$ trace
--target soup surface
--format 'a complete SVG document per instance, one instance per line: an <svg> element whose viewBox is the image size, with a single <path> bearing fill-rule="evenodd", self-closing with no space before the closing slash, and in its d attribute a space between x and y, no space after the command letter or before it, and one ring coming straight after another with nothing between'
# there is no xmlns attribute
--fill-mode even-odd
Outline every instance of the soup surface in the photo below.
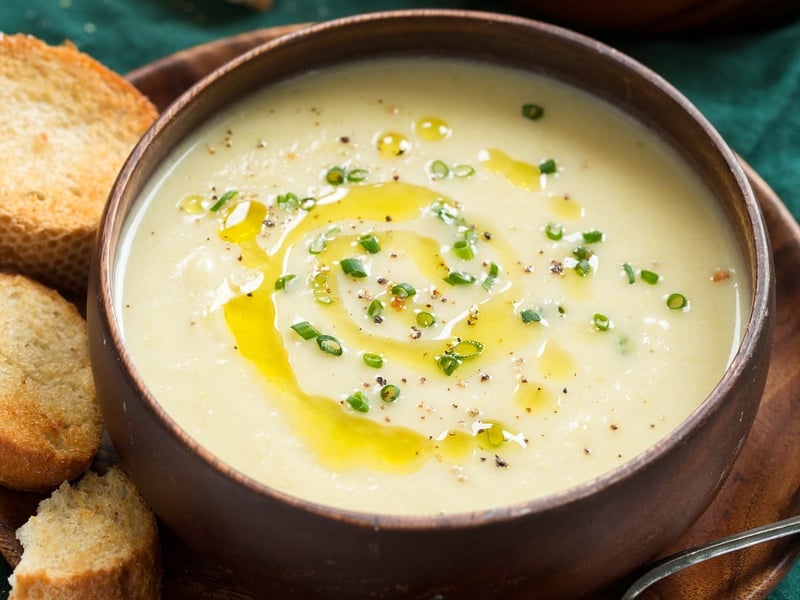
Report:
<svg viewBox="0 0 800 600"><path fill-rule="evenodd" d="M379 513L416 514L452 513L518 503L573 487L628 461L670 432L700 404L720 378L740 341L748 294L741 258L721 214L699 180L659 140L609 106L561 84L515 70L442 59L380 59L311 73L250 96L187 139L153 178L130 215L116 271L117 308L129 354L153 395L190 435L236 469L279 490L324 504Z"/></svg>

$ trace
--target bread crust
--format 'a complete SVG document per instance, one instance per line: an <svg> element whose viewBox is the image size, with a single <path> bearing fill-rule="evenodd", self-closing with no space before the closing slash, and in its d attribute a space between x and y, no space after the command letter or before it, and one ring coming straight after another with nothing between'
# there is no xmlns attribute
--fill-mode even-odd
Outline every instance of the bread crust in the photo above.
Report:
<svg viewBox="0 0 800 600"><path fill-rule="evenodd" d="M157 112L151 102L123 78L68 43L61 46L51 46L29 35L4 35L0 33L0 149L3 159L0 169L0 266L13 267L61 290L82 293L86 289L89 265L101 214L114 179L133 146L156 118Z"/></svg>
<svg viewBox="0 0 800 600"><path fill-rule="evenodd" d="M89 359L86 323L74 305L63 298L55 291L23 275L0 273L0 484L10 488L34 491L50 491L65 480L77 477L87 468L100 446L102 434L102 417L96 397Z"/></svg>
<svg viewBox="0 0 800 600"><path fill-rule="evenodd" d="M12 588L9 600L152 600L160 598L162 573L160 545L155 517L121 468L113 467L103 477L90 471L74 486L64 483L47 499L40 503L37 514L16 532L24 547L23 557L11 576Z"/></svg>

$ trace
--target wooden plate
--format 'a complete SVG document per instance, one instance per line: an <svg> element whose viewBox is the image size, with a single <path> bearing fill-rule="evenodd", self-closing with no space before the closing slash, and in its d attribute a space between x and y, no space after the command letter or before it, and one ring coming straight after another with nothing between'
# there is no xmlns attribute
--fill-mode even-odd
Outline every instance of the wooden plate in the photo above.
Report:
<svg viewBox="0 0 800 600"><path fill-rule="evenodd" d="M800 303L800 226L771 189L748 165L744 166L762 207L771 237L777 269L777 318L772 360L764 397L752 431L732 472L714 503L693 527L667 550L667 554L739 531L784 518L800 512L800 398L800 311L795 310ZM774 588L800 555L800 543L790 538L761 545L704 563L662 581L644 595L649 598L762 599ZM162 109L195 82L228 60L262 43L299 29L300 24L254 31L185 50L130 73L127 77ZM237 586L235 575L215 565L202 562L162 527L165 570L164 597L174 599L196 599L213 598L246 600L253 597ZM12 566L18 562L22 551L13 533L34 511L42 496L0 489L0 552ZM97 461L102 465L114 461L113 451L107 441Z"/></svg>

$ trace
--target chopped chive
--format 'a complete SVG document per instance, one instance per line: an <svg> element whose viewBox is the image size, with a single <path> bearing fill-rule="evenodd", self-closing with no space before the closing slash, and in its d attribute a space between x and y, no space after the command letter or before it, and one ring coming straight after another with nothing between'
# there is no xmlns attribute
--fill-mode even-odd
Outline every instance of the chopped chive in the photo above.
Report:
<svg viewBox="0 0 800 600"><path fill-rule="evenodd" d="M532 309L526 309L520 312L520 316L524 324L535 322L539 322L543 319L540 314Z"/></svg>
<svg viewBox="0 0 800 600"><path fill-rule="evenodd" d="M651 285L655 285L659 280L659 275L653 271L647 270L642 269L640 273L640 278L647 283Z"/></svg>
<svg viewBox="0 0 800 600"><path fill-rule="evenodd" d="M632 267L629 263L624 263L623 268L627 276L628 284L635 284L635 275L634 271Z"/></svg>
<svg viewBox="0 0 800 600"><path fill-rule="evenodd" d="M336 166L338 167L333 167L328 170L325 177L326 182L332 185L340 185L344 183L346 178L346 174L343 168Z"/></svg>
<svg viewBox="0 0 800 600"><path fill-rule="evenodd" d="M590 274L591 270L591 265L587 259L580 259L577 263L574 268L575 272L582 277L586 277Z"/></svg>
<svg viewBox="0 0 800 600"><path fill-rule="evenodd" d="M340 261L340 265L345 274L355 278L364 278L368 275L363 265L359 259L355 258L345 258Z"/></svg>
<svg viewBox="0 0 800 600"><path fill-rule="evenodd" d="M446 353L460 360L464 360L472 358L482 353L483 349L483 343L473 340L460 340Z"/></svg>
<svg viewBox="0 0 800 600"><path fill-rule="evenodd" d="M396 400L400 395L400 388L395 385L391 384L386 384L380 391L380 395L381 399L385 402L390 403Z"/></svg>
<svg viewBox="0 0 800 600"><path fill-rule="evenodd" d="M326 231L320 234L309 243L308 250L310 254L319 254L324 251L327 246L327 243L334 239L341 233L341 229L337 226L332 226Z"/></svg>
<svg viewBox="0 0 800 600"><path fill-rule="evenodd" d="M377 238L372 234L365 234L359 237L359 243L365 251L371 254L377 254L381 249L380 244Z"/></svg>
<svg viewBox="0 0 800 600"><path fill-rule="evenodd" d="M499 266L495 263L491 261L488 272L485 276L481 283L482 287L488 291L492 288L499 274Z"/></svg>
<svg viewBox="0 0 800 600"><path fill-rule="evenodd" d="M448 225L455 224L464 224L464 219L458 215L458 208L451 206L440 200L438 200L431 205L430 209L434 214L437 217Z"/></svg>
<svg viewBox="0 0 800 600"><path fill-rule="evenodd" d="M421 327L427 328L432 326L435 324L436 320L434 316L430 313L425 311L417 313L416 318L416 323Z"/></svg>
<svg viewBox="0 0 800 600"><path fill-rule="evenodd" d="M588 260L593 255L593 251L583 246L579 246L573 249L572 253L575 258L579 260Z"/></svg>
<svg viewBox="0 0 800 600"><path fill-rule="evenodd" d="M607 331L611 326L611 322L609 318L605 315L601 313L595 313L593 317L593 324L596 329L600 331Z"/></svg>
<svg viewBox="0 0 800 600"><path fill-rule="evenodd" d="M352 394L346 398L346 402L355 410L359 412L365 413L369 411L369 401L367 397L361 391L357 391Z"/></svg>
<svg viewBox="0 0 800 600"><path fill-rule="evenodd" d="M679 293L672 293L667 297L666 302L667 307L673 310L682 309L688 306L688 301L684 295Z"/></svg>
<svg viewBox="0 0 800 600"><path fill-rule="evenodd" d="M540 162L539 167L540 172L544 174L552 174L557 171L557 167L556 163L554 159L547 159Z"/></svg>
<svg viewBox="0 0 800 600"><path fill-rule="evenodd" d="M544 112L544 108L539 105L531 103L527 103L522 106L521 112L523 116L528 119L534 121L539 120L543 116Z"/></svg>
<svg viewBox="0 0 800 600"><path fill-rule="evenodd" d="M475 282L476 278L472 275L468 273L460 271L451 271L443 280L452 285L462 285L471 284Z"/></svg>
<svg viewBox="0 0 800 600"><path fill-rule="evenodd" d="M407 283L401 283L394 285L391 289L391 293L395 296L399 298L404 298L413 297L417 293L414 287Z"/></svg>
<svg viewBox="0 0 800 600"><path fill-rule="evenodd" d="M446 163L441 160L436 159L432 162L429 169L431 177L435 179L444 179L448 177L450 170Z"/></svg>
<svg viewBox="0 0 800 600"><path fill-rule="evenodd" d="M208 209L212 212L216 212L220 210L227 202L237 196L239 192L236 190L228 190Z"/></svg>
<svg viewBox="0 0 800 600"><path fill-rule="evenodd" d="M454 166L452 170L453 174L457 177L461 178L468 177L474 175L475 171L474 167L468 164L460 164Z"/></svg>
<svg viewBox="0 0 800 600"><path fill-rule="evenodd" d="M343 348L340 342L335 337L325 334L316 336L316 340L319 347L323 352L336 356L341 356L343 352Z"/></svg>
<svg viewBox="0 0 800 600"><path fill-rule="evenodd" d="M285 193L287 194L278 195L276 199L276 204L280 209L285 210L291 210L296 209L299 205L299 200L295 193L290 192Z"/></svg>
<svg viewBox="0 0 800 600"><path fill-rule="evenodd" d="M361 168L357 168L347 172L346 177L347 181L353 183L357 183L365 181L369 177L369 172L365 169Z"/></svg>
<svg viewBox="0 0 800 600"><path fill-rule="evenodd" d="M320 332L307 321L304 321L293 324L291 327L299 336L305 340L316 338L320 335Z"/></svg>
<svg viewBox="0 0 800 600"><path fill-rule="evenodd" d="M363 360L366 365L372 368L379 368L383 366L383 359L381 355L374 353L364 353L362 357Z"/></svg>
<svg viewBox="0 0 800 600"><path fill-rule="evenodd" d="M597 230L590 231L582 232L582 237L584 241L588 244L597 243L603 241L603 233Z"/></svg>
<svg viewBox="0 0 800 600"><path fill-rule="evenodd" d="M382 314L384 306L383 302L377 299L372 300L367 309L367 313L369 317L376 317Z"/></svg>
<svg viewBox="0 0 800 600"><path fill-rule="evenodd" d="M550 240L557 241L561 240L563 236L564 232L563 228L560 224L554 223L548 223L545 228L545 234Z"/></svg>
<svg viewBox="0 0 800 600"><path fill-rule="evenodd" d="M445 375L450 376L456 369L460 365L462 361L457 358L449 353L446 353L437 358L437 363L440 368L445 374Z"/></svg>
<svg viewBox="0 0 800 600"><path fill-rule="evenodd" d="M296 279L297 279L297 275L293 274L287 274L281 276L275 281L274 288L277 290L285 290L287 285L288 284Z"/></svg>
<svg viewBox="0 0 800 600"><path fill-rule="evenodd" d="M465 239L459 239L453 244L452 249L454 254L463 260L471 260L474 256L474 248L472 244L469 240Z"/></svg>
<svg viewBox="0 0 800 600"><path fill-rule="evenodd" d="M312 210L316 206L317 200L313 197L306 197L300 201L299 206L302 209L308 211Z"/></svg>

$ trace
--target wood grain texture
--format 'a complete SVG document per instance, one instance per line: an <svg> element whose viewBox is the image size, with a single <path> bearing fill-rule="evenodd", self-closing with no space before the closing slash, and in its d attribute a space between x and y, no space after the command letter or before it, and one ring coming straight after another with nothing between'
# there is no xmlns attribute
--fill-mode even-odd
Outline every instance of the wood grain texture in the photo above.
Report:
<svg viewBox="0 0 800 600"><path fill-rule="evenodd" d="M752 431L732 472L714 503L695 525L664 553L671 553L742 530L800 513L800 394L800 312L794 308L800 304L800 227L768 185L751 169L744 165L763 210L772 241L777 271L777 319L772 362L761 407ZM790 568L800 554L800 540L788 538L715 559L660 582L645 594L645 598L687 598L756 600L765 598ZM128 78L162 110L195 82L228 60L256 46L298 29L303 25L291 25L252 32L193 48L156 62L128 74ZM247 600L255 597L241 587L236 575L195 555L167 530L162 528L165 570L164 597L174 599L199 599ZM12 533L34 512L40 496L0 489L0 553L14 566L22 551ZM97 462L101 468L114 461L114 453L107 438Z"/></svg>

